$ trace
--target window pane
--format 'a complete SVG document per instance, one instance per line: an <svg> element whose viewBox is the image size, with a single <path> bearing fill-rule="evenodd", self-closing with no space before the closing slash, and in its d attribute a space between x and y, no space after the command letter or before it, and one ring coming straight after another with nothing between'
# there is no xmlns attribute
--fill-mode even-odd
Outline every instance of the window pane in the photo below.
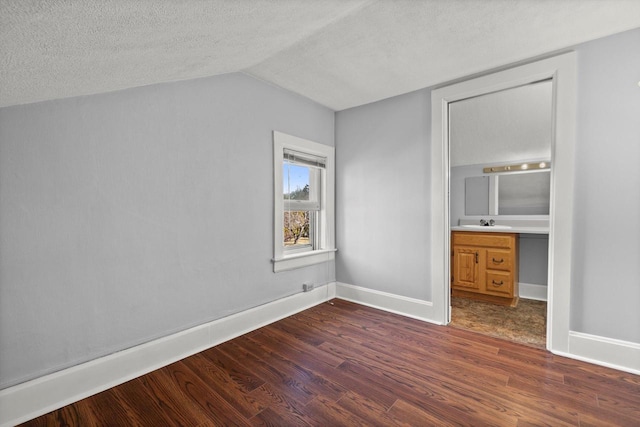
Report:
<svg viewBox="0 0 640 427"><path fill-rule="evenodd" d="M283 220L284 232L284 246L289 247L311 245L311 240L310 236L312 235L311 224L312 224L310 211L285 211Z"/></svg>
<svg viewBox="0 0 640 427"><path fill-rule="evenodd" d="M283 192L285 200L309 200L310 186L310 172L309 167L292 164L285 162L283 165Z"/></svg>

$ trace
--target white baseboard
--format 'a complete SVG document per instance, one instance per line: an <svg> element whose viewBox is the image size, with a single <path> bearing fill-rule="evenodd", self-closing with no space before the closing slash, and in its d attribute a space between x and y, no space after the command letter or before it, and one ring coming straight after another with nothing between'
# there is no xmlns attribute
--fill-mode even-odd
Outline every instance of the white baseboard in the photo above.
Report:
<svg viewBox="0 0 640 427"><path fill-rule="evenodd" d="M336 289L335 282L316 288L312 291L293 295L159 339L20 384L0 391L0 426L12 426L32 419L140 376L261 327L314 306L335 297Z"/></svg>
<svg viewBox="0 0 640 427"><path fill-rule="evenodd" d="M438 324L442 324L435 320L433 314L433 306L432 302L406 297L384 292L361 287L339 282L336 282L336 297L342 299L412 318Z"/></svg>
<svg viewBox="0 0 640 427"><path fill-rule="evenodd" d="M569 331L569 353L563 353L553 352L556 354L575 359L635 374L640 376L640 343L635 343L572 331Z"/></svg>
<svg viewBox="0 0 640 427"><path fill-rule="evenodd" d="M548 287L545 285L524 283L520 282L518 285L519 291L519 297L524 299L528 299L542 301L547 301L547 297Z"/></svg>

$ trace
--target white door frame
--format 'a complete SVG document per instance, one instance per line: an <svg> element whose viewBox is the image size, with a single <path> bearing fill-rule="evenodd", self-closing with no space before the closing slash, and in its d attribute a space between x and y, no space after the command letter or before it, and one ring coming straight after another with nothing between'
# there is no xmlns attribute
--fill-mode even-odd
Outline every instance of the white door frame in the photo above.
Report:
<svg viewBox="0 0 640 427"><path fill-rule="evenodd" d="M448 103L546 79L553 79L553 123L551 149L552 170L551 176L547 326L547 349L558 352L568 352L570 321L571 260L572 256L574 165L576 109L576 55L574 51L561 55L472 79L434 90L431 95L432 106L431 195L432 216L431 221L431 275L433 314L438 323L447 324L450 319L450 243L449 198L449 128Z"/></svg>

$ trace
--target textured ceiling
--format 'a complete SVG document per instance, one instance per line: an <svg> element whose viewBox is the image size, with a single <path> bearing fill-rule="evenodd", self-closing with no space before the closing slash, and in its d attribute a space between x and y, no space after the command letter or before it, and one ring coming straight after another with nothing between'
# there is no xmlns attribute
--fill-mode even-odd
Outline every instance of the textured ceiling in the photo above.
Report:
<svg viewBox="0 0 640 427"><path fill-rule="evenodd" d="M225 0L0 0L0 107L111 91L133 87L241 71L314 100L335 110L342 110L558 50L586 41L640 26L640 0Z"/></svg>

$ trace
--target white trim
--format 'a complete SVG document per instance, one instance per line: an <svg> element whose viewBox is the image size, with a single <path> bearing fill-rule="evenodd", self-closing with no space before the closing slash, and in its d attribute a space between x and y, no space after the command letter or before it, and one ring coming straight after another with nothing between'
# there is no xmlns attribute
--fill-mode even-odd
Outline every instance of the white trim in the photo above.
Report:
<svg viewBox="0 0 640 427"><path fill-rule="evenodd" d="M273 259L274 267L274 272L279 272L298 268L318 263L330 261L335 259L335 255L336 249L321 249L319 250L296 253L284 256L280 259Z"/></svg>
<svg viewBox="0 0 640 427"><path fill-rule="evenodd" d="M554 351L568 352L572 255L574 166L575 127L576 117L576 55L574 51L565 54L466 81L432 91L432 152L431 175L432 183L431 206L433 207L431 225L432 234L431 257L432 272L431 281L434 311L439 321L447 323L449 308L450 245L449 238L449 168L448 103L546 79L553 78L554 121L553 126L552 159L549 248L547 348Z"/></svg>
<svg viewBox="0 0 640 427"><path fill-rule="evenodd" d="M335 297L335 283L330 283L324 286L320 286L311 291L293 295L162 338L51 374L0 391L0 426L9 426L21 423L108 389L251 331L324 302Z"/></svg>
<svg viewBox="0 0 640 427"><path fill-rule="evenodd" d="M335 248L335 147L329 146L273 130L273 138L274 154L273 158L274 170L274 255L272 261L274 265L274 272L284 271L333 260ZM319 225L320 235L317 241L319 249L313 251L292 253L287 255L282 244L284 239L283 230L283 220L284 210L282 181L283 152L285 148L326 158L326 164L321 174L320 215Z"/></svg>
<svg viewBox="0 0 640 427"><path fill-rule="evenodd" d="M554 351L555 354L618 370L640 375L640 343L636 343L572 331L569 331L569 353L557 352Z"/></svg>
<svg viewBox="0 0 640 427"><path fill-rule="evenodd" d="M450 202L449 193L450 181L448 110L448 101L445 97L444 89L436 89L431 94L432 109L431 164L431 276L430 281L434 319L445 325L450 322L450 294L449 290L450 274L450 216L449 212Z"/></svg>
<svg viewBox="0 0 640 427"><path fill-rule="evenodd" d="M344 283L336 282L336 297L363 305L412 318L436 324L443 324L434 320L433 311L433 306L432 302L407 297L370 289Z"/></svg>
<svg viewBox="0 0 640 427"><path fill-rule="evenodd" d="M519 293L519 297L523 299L527 299L541 301L547 301L548 299L547 292L548 294L548 288L546 285L525 283L519 282L518 285Z"/></svg>

